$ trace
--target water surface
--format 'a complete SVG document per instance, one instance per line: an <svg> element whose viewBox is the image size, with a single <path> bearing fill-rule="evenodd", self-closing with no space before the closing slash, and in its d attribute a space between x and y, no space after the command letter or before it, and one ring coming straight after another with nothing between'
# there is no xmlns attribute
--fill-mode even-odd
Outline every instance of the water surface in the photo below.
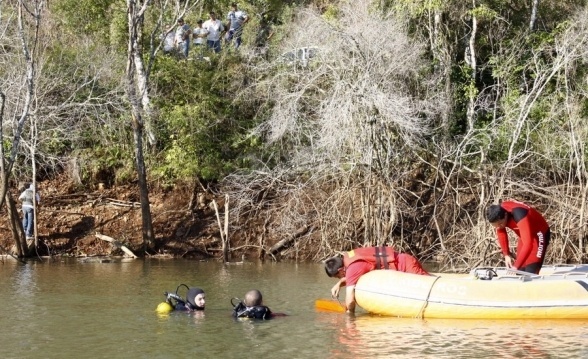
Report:
<svg viewBox="0 0 588 359"><path fill-rule="evenodd" d="M317 312L314 308L314 299L327 297L335 280L328 278L319 264L273 263L250 263L227 265L215 261L205 262L186 260L115 260L106 263L86 262L75 259L45 259L22 264L9 260L0 263L0 300L2 304L0 334L0 353L3 358L182 358L199 356L205 358L415 358L574 358L587 357L588 323L584 321L468 321L406 319L375 317L360 312L354 317L339 313ZM180 283L202 287L207 294L207 308L204 313L159 315L155 313L156 305L164 300L163 291L174 291ZM230 298L241 297L248 289L259 288L264 296L264 301L273 311L287 313L287 317L266 321L237 321L231 318Z"/></svg>

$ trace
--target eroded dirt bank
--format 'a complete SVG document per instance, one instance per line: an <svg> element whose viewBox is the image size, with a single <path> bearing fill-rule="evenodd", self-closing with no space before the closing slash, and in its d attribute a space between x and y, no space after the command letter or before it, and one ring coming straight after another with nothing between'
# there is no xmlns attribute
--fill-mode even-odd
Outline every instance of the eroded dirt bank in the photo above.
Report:
<svg viewBox="0 0 588 359"><path fill-rule="evenodd" d="M140 256L147 255L167 255L177 257L192 257L199 258L220 257L222 253L219 227L212 201L216 200L221 211L223 207L223 198L216 199L212 194L203 192L199 194L187 186L180 185L172 189L150 189L151 210L156 242L154 250L144 253L142 247L141 214L137 187L132 185L107 188L100 186L90 190L80 188L62 179L39 182L38 186L42 199L38 211L38 221L39 255L91 256L123 254L108 242L95 237L97 233L111 237L121 242ZM3 207L0 222L0 243L5 250L9 250L14 243L7 221L6 211ZM20 193L14 188L11 193L15 201Z"/></svg>

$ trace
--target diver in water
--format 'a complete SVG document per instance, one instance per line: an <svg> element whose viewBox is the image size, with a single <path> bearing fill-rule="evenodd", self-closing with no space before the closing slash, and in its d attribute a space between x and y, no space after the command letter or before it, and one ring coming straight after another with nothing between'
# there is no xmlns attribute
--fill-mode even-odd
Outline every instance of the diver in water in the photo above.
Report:
<svg viewBox="0 0 588 359"><path fill-rule="evenodd" d="M185 302L180 302L176 303L175 310L199 311L205 309L205 294L203 290L197 287L189 288L187 293Z"/></svg>
<svg viewBox="0 0 588 359"><path fill-rule="evenodd" d="M189 287L184 284L180 284L177 288L175 293L163 292L166 297L166 301L160 304L157 308L157 312L162 313L166 313L173 310L193 312L194 311L203 311L205 308L205 293L201 288L193 287ZM185 300L178 293L179 288L183 286L188 289Z"/></svg>
<svg viewBox="0 0 588 359"><path fill-rule="evenodd" d="M285 314L272 312L269 307L263 305L263 299L260 291L255 289L247 292L241 302L238 298L234 298L230 301L233 306L233 317L238 318L260 319L265 320L280 316L285 316ZM235 299L238 300L237 304L232 303Z"/></svg>

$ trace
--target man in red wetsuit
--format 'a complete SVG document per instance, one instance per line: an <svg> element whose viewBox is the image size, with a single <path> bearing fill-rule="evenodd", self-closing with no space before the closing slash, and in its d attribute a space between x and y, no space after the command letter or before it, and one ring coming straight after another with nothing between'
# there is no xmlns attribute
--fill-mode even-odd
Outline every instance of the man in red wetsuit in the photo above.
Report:
<svg viewBox="0 0 588 359"><path fill-rule="evenodd" d="M376 269L386 269L423 275L429 275L422 267L416 258L406 253L397 253L390 247L365 247L355 249L345 253L341 256L336 256L325 261L325 269L328 276L340 278L340 279L331 290L332 297L338 297L340 287L346 286L346 304L347 312L353 313L356 305L355 298L355 286L360 277L364 274Z"/></svg>
<svg viewBox="0 0 588 359"><path fill-rule="evenodd" d="M503 202L499 205L492 205L488 207L486 215L487 219L496 230L498 241L503 253L506 266L513 269L538 274L544 261L546 251L550 241L550 229L548 224L541 214L531 207L521 202L512 200ZM513 257L509 249L509 243L506 228L513 230L519 237L516 254L516 259L513 264Z"/></svg>

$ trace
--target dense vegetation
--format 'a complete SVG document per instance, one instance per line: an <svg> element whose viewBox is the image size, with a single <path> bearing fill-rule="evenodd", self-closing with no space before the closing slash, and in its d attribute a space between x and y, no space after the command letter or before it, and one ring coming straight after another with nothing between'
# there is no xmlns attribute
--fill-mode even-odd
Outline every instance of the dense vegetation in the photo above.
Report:
<svg viewBox="0 0 588 359"><path fill-rule="evenodd" d="M34 176L41 178L65 171L81 186L132 182L136 179L137 133L144 137L145 164L151 186L192 182L229 195L231 206L231 232L238 232L246 247L268 247L268 237L284 239L284 248L305 252L307 259L320 260L336 251L360 245L388 243L425 259L436 259L453 268L495 263L500 259L491 229L484 220L484 208L505 198L522 199L542 211L552 226L553 238L547 262L585 261L588 238L588 139L587 104L588 14L585 0L452 0L306 1L252 0L238 4L252 19L245 25L244 44L238 51L227 45L219 55L209 53L200 61L193 50L188 59L163 54L161 35L182 16L190 26L214 9L224 22L231 1L145 2L144 11L130 23L142 25L129 28L127 5L110 0L55 1L26 3L17 0L0 4L0 81L3 154L15 153L9 179L14 182ZM132 76L140 78L137 96L128 84ZM311 48L314 56L293 56L298 50ZM24 79L32 76L29 102ZM138 59L137 73L128 70ZM145 132L136 132L143 122ZM141 75L146 84L141 91Z"/></svg>

